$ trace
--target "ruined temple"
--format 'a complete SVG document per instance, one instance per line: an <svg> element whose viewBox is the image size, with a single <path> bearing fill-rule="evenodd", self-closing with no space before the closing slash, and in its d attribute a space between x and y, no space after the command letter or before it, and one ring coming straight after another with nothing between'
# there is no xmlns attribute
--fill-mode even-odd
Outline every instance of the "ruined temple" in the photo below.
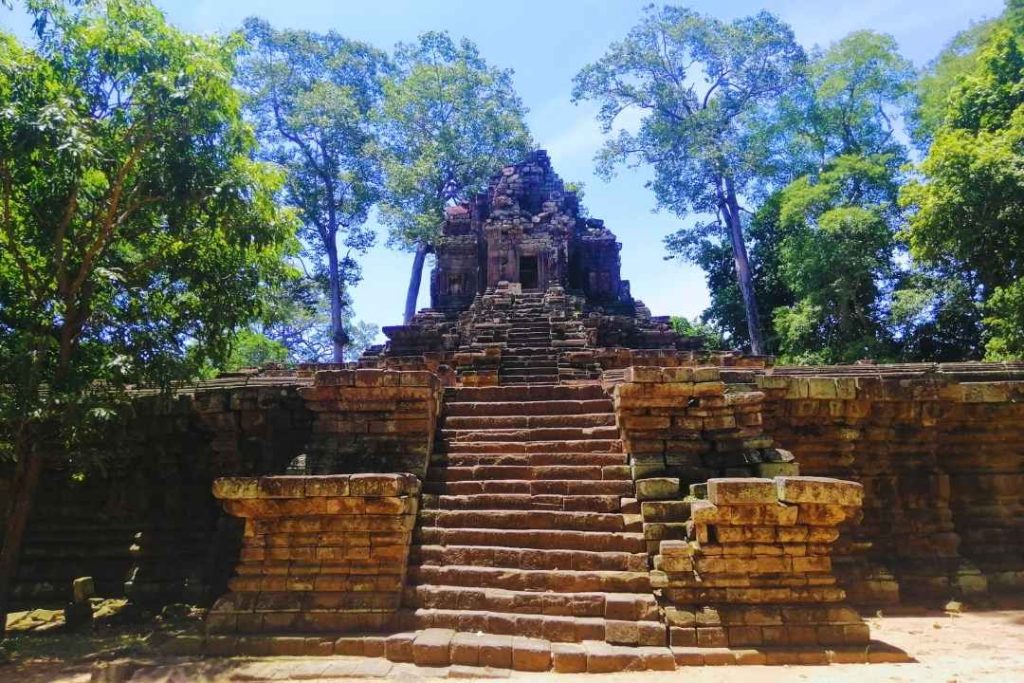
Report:
<svg viewBox="0 0 1024 683"><path fill-rule="evenodd" d="M514 346L531 339L520 334L532 330L535 347L546 347L563 354L582 349L614 348L686 350L696 348L696 341L673 333L668 317L654 318L646 307L631 296L628 282L620 277L620 243L602 221L584 216L575 193L568 190L552 168L546 152L538 149L521 162L502 169L472 201L448 206L435 251L435 265L430 278L431 307L417 314L410 325L383 328L390 343L372 353L393 357ZM531 306L536 315L529 321L513 314L513 304Z"/></svg>
<svg viewBox="0 0 1024 683"><path fill-rule="evenodd" d="M102 445L121 455L103 474L73 482L56 458L45 477L52 495L33 515L15 597L62 596L75 574L90 573L104 594L126 593L140 603L188 599L211 604L205 635L181 637L170 645L181 653L359 654L430 666L483 666L531 671L607 672L691 665L903 661L906 655L873 638L859 610L1019 592L1024 583L1024 363L984 363L781 367L768 358L703 350L633 298L620 272L619 243L602 222L585 216L540 150L497 173L480 196L447 209L431 277L431 305L406 325L384 328L389 340L352 365L254 371L180 387L171 395L139 390L131 421Z"/></svg>

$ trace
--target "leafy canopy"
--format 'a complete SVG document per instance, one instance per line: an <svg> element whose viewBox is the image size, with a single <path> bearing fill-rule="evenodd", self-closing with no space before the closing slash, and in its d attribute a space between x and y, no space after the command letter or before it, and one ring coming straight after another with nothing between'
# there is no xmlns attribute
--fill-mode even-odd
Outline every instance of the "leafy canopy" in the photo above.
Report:
<svg viewBox="0 0 1024 683"><path fill-rule="evenodd" d="M464 39L457 43L446 33L430 32L422 34L414 44L399 44L395 51L396 72L385 82L383 117L384 166L386 181L384 199L380 208L383 221L391 228L391 243L405 247L432 243L439 229L445 203L451 199L466 199L483 188L496 167L519 160L533 147L525 121L526 109L514 88L511 71L489 66L471 41Z"/></svg>
<svg viewBox="0 0 1024 683"><path fill-rule="evenodd" d="M682 215L690 211L715 214L719 208L718 189L722 175L729 175L739 192L764 178L775 160L770 139L758 121L796 81L805 58L789 27L767 11L728 23L684 8L668 6L661 8L649 7L641 23L632 29L623 41L612 44L604 57L580 71L574 80L573 101L592 99L600 103L599 117L605 132L611 132L620 113L634 108L644 114L637 131L619 130L617 136L606 142L598 158L599 170L607 175L621 163L651 163L656 174L651 186L660 205Z"/></svg>
<svg viewBox="0 0 1024 683"><path fill-rule="evenodd" d="M382 180L374 119L381 103L382 81L390 66L384 53L366 44L351 40L332 32L324 34L293 30L276 30L262 19L248 18L243 27L249 45L242 60L238 80L247 93L247 109L255 123L262 156L286 169L285 203L295 208L302 221L304 238L319 268L324 269L326 247L336 239L334 232L341 231L345 245L359 253L372 246L374 234L364 226L370 208L379 198Z"/></svg>
<svg viewBox="0 0 1024 683"><path fill-rule="evenodd" d="M259 288L286 275L283 257L294 248L294 221L274 203L281 174L253 160L255 139L242 117L240 96L231 85L237 40L192 36L170 27L153 4L140 0L87 1L73 7L57 2L28 2L40 38L35 50L20 45L12 36L0 34L0 370L19 390L22 403L4 405L18 411L39 401L38 385L49 384L52 397L78 390L97 378L112 381L163 381L192 375L203 365L224 360L233 331L259 314Z"/></svg>

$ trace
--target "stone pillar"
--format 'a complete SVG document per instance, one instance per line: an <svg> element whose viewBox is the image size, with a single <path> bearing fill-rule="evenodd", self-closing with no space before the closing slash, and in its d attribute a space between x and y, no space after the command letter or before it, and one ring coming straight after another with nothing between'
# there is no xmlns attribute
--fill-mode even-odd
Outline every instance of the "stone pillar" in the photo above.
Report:
<svg viewBox="0 0 1024 683"><path fill-rule="evenodd" d="M207 619L210 634L350 632L380 630L390 622L400 604L406 574L409 549L418 505L419 479L409 474L355 474L319 476L283 476L252 478L224 478L214 481L213 492L229 514L245 519L244 542L234 576L229 583L230 592L215 603Z"/></svg>
<svg viewBox="0 0 1024 683"><path fill-rule="evenodd" d="M868 628L856 611L844 605L845 595L832 573L830 553L841 523L860 514L863 488L855 482L809 477L710 479L706 486L706 499L692 503L689 540L662 540L652 573L652 585L662 589L672 645L686 647L769 647L784 648L866 646L869 641Z"/></svg>

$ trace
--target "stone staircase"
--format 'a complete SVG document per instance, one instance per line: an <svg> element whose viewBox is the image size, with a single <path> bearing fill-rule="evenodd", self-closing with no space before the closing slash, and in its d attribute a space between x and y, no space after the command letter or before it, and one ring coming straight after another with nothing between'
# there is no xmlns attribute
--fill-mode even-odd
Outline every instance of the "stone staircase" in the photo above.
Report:
<svg viewBox="0 0 1024 683"><path fill-rule="evenodd" d="M508 319L507 346L502 355L499 378L502 385L523 384L557 384L559 376L557 351L551 348L552 331L548 311L544 305L543 294L535 292L526 292L515 297Z"/></svg>
<svg viewBox="0 0 1024 683"><path fill-rule="evenodd" d="M565 643L596 641L626 645L665 645L666 633L650 584L645 541L632 481L609 399L599 384L562 385L533 383L529 385L447 389L443 420L425 485L419 523L410 561L410 578L405 603L415 611L415 626L530 637ZM522 333L531 343L536 332Z"/></svg>

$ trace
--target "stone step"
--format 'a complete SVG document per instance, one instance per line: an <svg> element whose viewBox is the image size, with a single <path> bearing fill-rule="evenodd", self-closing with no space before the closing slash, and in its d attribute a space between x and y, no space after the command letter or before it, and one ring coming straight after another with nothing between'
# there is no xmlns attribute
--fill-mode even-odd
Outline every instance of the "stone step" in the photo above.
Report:
<svg viewBox="0 0 1024 683"><path fill-rule="evenodd" d="M633 553L646 552L646 540L641 532L619 532L612 534L596 531L517 529L471 528L420 527L414 532L418 543L425 544L462 545L499 545L511 547L580 550L599 552L620 551Z"/></svg>
<svg viewBox="0 0 1024 683"><path fill-rule="evenodd" d="M458 565L436 566L409 564L409 575L411 583L420 584L496 588L515 590L566 592L606 592L647 593L651 590L649 572L548 570L538 570Z"/></svg>
<svg viewBox="0 0 1024 683"><path fill-rule="evenodd" d="M577 453L525 453L505 454L483 453L461 453L447 454L436 452L431 456L431 468L458 467L471 467L479 465L496 466L521 466L532 467L570 464L579 466L588 465L601 466L619 466L627 464L627 456L623 453L597 453L593 452ZM544 481L537 483L548 483Z"/></svg>
<svg viewBox="0 0 1024 683"><path fill-rule="evenodd" d="M477 417L553 415L578 415L584 413L609 413L613 410L611 398L591 398L582 400L541 400L521 401L503 400L481 401L447 401L444 405L444 414L448 416L470 416Z"/></svg>
<svg viewBox="0 0 1024 683"><path fill-rule="evenodd" d="M503 358L499 366L504 370L535 369L558 369L558 360L553 358L536 357L538 358L528 358L521 360L507 360Z"/></svg>
<svg viewBox="0 0 1024 683"><path fill-rule="evenodd" d="M443 428L457 430L480 429L513 429L563 427L592 427L611 426L615 425L615 417L613 413L600 412L568 415L540 415L536 416L526 415L496 416L448 416L443 421Z"/></svg>
<svg viewBox="0 0 1024 683"><path fill-rule="evenodd" d="M572 427L532 427L517 429L494 428L490 429L455 429L446 427L438 431L438 438L449 445L467 442L526 442L596 440L617 440L619 436L618 426Z"/></svg>
<svg viewBox="0 0 1024 683"><path fill-rule="evenodd" d="M570 452L623 452L623 445L620 439L594 439L531 441L461 441L449 443L442 441L436 445L441 448L440 452L449 454L456 453L547 453Z"/></svg>
<svg viewBox="0 0 1024 683"><path fill-rule="evenodd" d="M513 351L508 349L503 348L501 358L524 358L549 356L554 357L558 357L558 351L553 349L549 346L540 346L536 347L532 347L518 348Z"/></svg>
<svg viewBox="0 0 1024 683"><path fill-rule="evenodd" d="M601 384L560 385L555 387L463 387L447 390L446 398L448 404L488 402L506 402L584 400L609 399Z"/></svg>
<svg viewBox="0 0 1024 683"><path fill-rule="evenodd" d="M539 466L503 465L477 465L475 466L451 466L440 468L429 468L426 479L430 481L452 482L456 481L509 480L607 480L632 481L629 465L547 465Z"/></svg>
<svg viewBox="0 0 1024 683"><path fill-rule="evenodd" d="M533 365L528 367L519 367L509 368L503 363L499 370L501 375L514 375L526 377L537 376L543 376L557 374L557 366L553 364L546 366Z"/></svg>
<svg viewBox="0 0 1024 683"><path fill-rule="evenodd" d="M422 527L435 526L445 528L545 529L550 530L602 531L610 532L641 531L642 525L639 515L624 515L616 513L534 510L420 510L419 520Z"/></svg>
<svg viewBox="0 0 1024 683"><path fill-rule="evenodd" d="M395 633L380 640L380 654L400 666L411 664L422 667L409 674L417 679L421 671L436 672L431 677L507 679L513 672L604 673L675 670L677 661L683 665L711 662L710 653L706 659L697 648L670 648L665 646L664 627L660 633L652 622L640 622L640 629L631 629L627 623L609 620L605 628L597 618L552 617L467 611L461 624L457 612L420 608L402 619L420 630ZM619 636L633 638L632 630L639 630L638 642L659 642L659 645L618 645L593 638L607 631L610 641ZM337 640L337 653L364 652L361 637L343 637ZM255 654L246 651L241 644L231 654ZM797 663L803 660L795 655L782 661ZM730 655L728 662L752 663ZM285 664L279 667L286 677L292 669ZM370 676L379 675L379 667L369 667ZM719 651L715 662L725 662ZM396 668L390 675L401 678ZM762 656L756 662L762 664L767 660ZM548 632L552 634L548 639L541 636Z"/></svg>
<svg viewBox="0 0 1024 683"><path fill-rule="evenodd" d="M434 481L424 482L423 492L427 494L444 495L475 495L484 494L519 495L523 494L536 496L559 495L577 496L582 495L600 495L632 498L634 494L634 486L632 481L624 480L539 480L532 481L524 480L485 480L483 481L452 481L448 482Z"/></svg>
<svg viewBox="0 0 1024 683"><path fill-rule="evenodd" d="M602 512L620 512L620 495L599 495L581 494L575 495L516 493L495 493L461 494L444 493L425 495L420 506L424 509L473 510L484 510L489 509L579 511Z"/></svg>
<svg viewBox="0 0 1024 683"><path fill-rule="evenodd" d="M499 378L502 386L550 386L557 385L560 380L560 376L555 373L548 375L512 375L499 373Z"/></svg>
<svg viewBox="0 0 1024 683"><path fill-rule="evenodd" d="M487 588L433 585L422 585L406 589L404 604L418 608L450 609L544 615L600 618L620 620L628 619L636 621L660 621L657 601L653 594L635 593L608 593L598 592L554 593Z"/></svg>
<svg viewBox="0 0 1024 683"><path fill-rule="evenodd" d="M493 567L538 570L609 571L645 572L649 570L647 553L599 552L576 550L532 549L469 545L465 546L420 545L412 547L409 562L422 566L447 566L451 565Z"/></svg>

